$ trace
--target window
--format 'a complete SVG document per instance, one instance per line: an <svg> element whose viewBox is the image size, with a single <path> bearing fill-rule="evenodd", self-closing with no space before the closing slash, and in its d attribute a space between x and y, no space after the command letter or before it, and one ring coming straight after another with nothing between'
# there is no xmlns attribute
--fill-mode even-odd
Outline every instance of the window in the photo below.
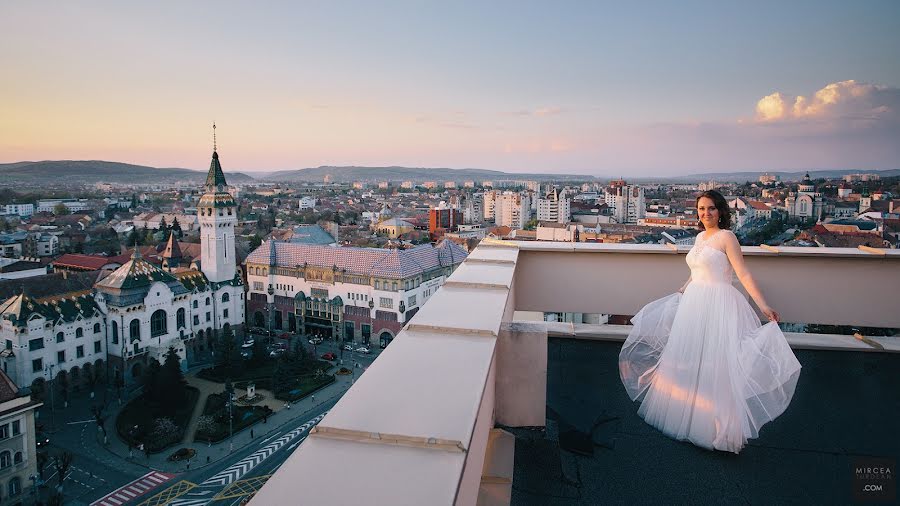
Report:
<svg viewBox="0 0 900 506"><path fill-rule="evenodd" d="M166 334L167 332L167 313L161 309L155 311L152 315L150 320L151 326L151 336L154 337Z"/></svg>
<svg viewBox="0 0 900 506"><path fill-rule="evenodd" d="M95 341L94 344L94 353L100 353L101 351L101 342L99 341Z"/></svg>
<svg viewBox="0 0 900 506"><path fill-rule="evenodd" d="M65 361L65 350L63 350L57 352L57 359L58 363L64 363Z"/></svg>
<svg viewBox="0 0 900 506"><path fill-rule="evenodd" d="M408 306L410 306L411 307L416 305L416 295L413 295L408 298Z"/></svg>
<svg viewBox="0 0 900 506"><path fill-rule="evenodd" d="M79 326L76 330L75 334L76 338L80 338L83 337L83 329L80 327Z"/></svg>
<svg viewBox="0 0 900 506"><path fill-rule="evenodd" d="M223 310L223 318L227 319L229 316L229 311L227 308Z"/></svg>
<svg viewBox="0 0 900 506"><path fill-rule="evenodd" d="M0 453L0 468L6 468L11 466L11 453L7 450ZM4 426L5 429L8 426Z"/></svg>
<svg viewBox="0 0 900 506"><path fill-rule="evenodd" d="M405 290L409 290L410 288L410 283L408 280L404 282L404 288Z"/></svg>
<svg viewBox="0 0 900 506"><path fill-rule="evenodd" d="M42 338L36 338L38 339L33 339L29 340L29 351L33 351L41 349L45 348L44 347L44 342Z"/></svg>
<svg viewBox="0 0 900 506"><path fill-rule="evenodd" d="M0 425L0 439L6 439L10 437L9 432L9 425L7 424L2 424L4 425Z"/></svg>
<svg viewBox="0 0 900 506"><path fill-rule="evenodd" d="M81 345L76 348L76 358L83 358L84 356L84 347L85 346Z"/></svg>
<svg viewBox="0 0 900 506"><path fill-rule="evenodd" d="M397 282L392 282L392 291L397 291L398 286Z"/></svg>
<svg viewBox="0 0 900 506"><path fill-rule="evenodd" d="M194 300L193 303L193 308L196 309L199 307L199 304L197 300Z"/></svg>
<svg viewBox="0 0 900 506"><path fill-rule="evenodd" d="M176 324L177 328L181 328L186 327L186 313L184 308L178 308L176 315L176 320L177 320Z"/></svg>
<svg viewBox="0 0 900 506"><path fill-rule="evenodd" d="M137 319L133 319L129 325L129 336L132 341L141 339L140 332L140 321Z"/></svg>
<svg viewBox="0 0 900 506"><path fill-rule="evenodd" d="M230 298L228 293L224 293L222 296L222 303L229 302Z"/></svg>
<svg viewBox="0 0 900 506"><path fill-rule="evenodd" d="M118 323L114 321L112 323L112 340L113 344L118 344L119 339L118 330Z"/></svg>
<svg viewBox="0 0 900 506"><path fill-rule="evenodd" d="M56 335L56 342L59 343L64 342L64 336L63 332L58 332Z"/></svg>
<svg viewBox="0 0 900 506"><path fill-rule="evenodd" d="M209 306L211 304L211 300L208 296L205 301L205 305Z"/></svg>
<svg viewBox="0 0 900 506"><path fill-rule="evenodd" d="M259 281L254 281L253 284L253 290L256 291L262 291L264 288L263 283Z"/></svg>
<svg viewBox="0 0 900 506"><path fill-rule="evenodd" d="M199 317L198 315L194 315L193 318L193 324L195 325L199 325Z"/></svg>
<svg viewBox="0 0 900 506"><path fill-rule="evenodd" d="M392 308L393 303L393 299L390 298L380 297L379 303L379 307L384 308Z"/></svg>
<svg viewBox="0 0 900 506"><path fill-rule="evenodd" d="M101 332L101 327L100 323L95 323L93 327L93 331L96 335L97 334Z"/></svg>
<svg viewBox="0 0 900 506"><path fill-rule="evenodd" d="M206 312L206 322L207 322L211 321L211 314L210 312Z"/></svg>
<svg viewBox="0 0 900 506"><path fill-rule="evenodd" d="M12 340L8 339L6 339L5 345L7 350L12 350L13 344Z"/></svg>
<svg viewBox="0 0 900 506"><path fill-rule="evenodd" d="M22 463L23 459L23 453L21 452L16 452L13 459L14 464Z"/></svg>
<svg viewBox="0 0 900 506"><path fill-rule="evenodd" d="M39 358L37 359L32 360L32 372L36 373L41 372L42 372L43 368L43 366L42 359Z"/></svg>
<svg viewBox="0 0 900 506"><path fill-rule="evenodd" d="M21 424L20 420L14 420L12 423L12 436L16 436L20 434L21 432Z"/></svg>
<svg viewBox="0 0 900 506"><path fill-rule="evenodd" d="M11 478L8 486L9 492L9 496L18 496L21 492L21 484L20 479L17 475L16 477Z"/></svg>
<svg viewBox="0 0 900 506"><path fill-rule="evenodd" d="M377 280L375 282L375 289L380 289L380 282L381 281Z"/></svg>

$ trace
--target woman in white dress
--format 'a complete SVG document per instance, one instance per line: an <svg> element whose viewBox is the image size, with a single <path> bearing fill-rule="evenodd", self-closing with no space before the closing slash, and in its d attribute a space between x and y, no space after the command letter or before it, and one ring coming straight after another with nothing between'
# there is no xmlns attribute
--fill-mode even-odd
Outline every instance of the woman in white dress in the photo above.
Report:
<svg viewBox="0 0 900 506"><path fill-rule="evenodd" d="M730 230L730 208L720 193L708 190L696 198L701 231L686 258L692 275L678 292L649 303L632 318L633 328L622 348L619 361L621 378L630 398L641 401L638 413L644 420L672 438L689 441L700 447L738 453L749 439L757 437L761 426L781 414L790 403L801 368L777 323L779 316L767 303L744 263L738 240ZM743 295L732 284L735 274L769 321L764 326Z"/></svg>

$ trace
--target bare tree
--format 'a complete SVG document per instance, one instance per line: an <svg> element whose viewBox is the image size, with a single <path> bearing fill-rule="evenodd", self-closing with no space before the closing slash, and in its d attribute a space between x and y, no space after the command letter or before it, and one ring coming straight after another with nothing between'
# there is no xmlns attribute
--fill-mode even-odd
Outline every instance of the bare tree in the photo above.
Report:
<svg viewBox="0 0 900 506"><path fill-rule="evenodd" d="M60 502L62 502L63 486L65 479L73 460L73 455L65 450L64 452L54 457L53 464L58 476L58 481L57 492Z"/></svg>

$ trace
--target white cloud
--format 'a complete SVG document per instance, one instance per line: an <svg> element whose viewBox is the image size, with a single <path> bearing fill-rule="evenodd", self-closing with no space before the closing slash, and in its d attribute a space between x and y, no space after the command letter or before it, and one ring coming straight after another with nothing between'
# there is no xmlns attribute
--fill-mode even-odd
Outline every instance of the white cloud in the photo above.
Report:
<svg viewBox="0 0 900 506"><path fill-rule="evenodd" d="M900 107L900 89L892 87L861 83L851 80L829 84L808 97L803 95L793 96L776 92L762 98L756 103L756 120L762 122L809 120L897 120Z"/></svg>

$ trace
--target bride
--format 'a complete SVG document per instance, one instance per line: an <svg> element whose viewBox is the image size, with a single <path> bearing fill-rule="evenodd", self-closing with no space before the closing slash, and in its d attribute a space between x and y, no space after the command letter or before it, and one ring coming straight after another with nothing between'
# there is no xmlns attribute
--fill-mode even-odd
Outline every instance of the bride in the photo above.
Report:
<svg viewBox="0 0 900 506"><path fill-rule="evenodd" d="M638 413L644 420L672 438L688 441L700 447L738 453L749 439L757 437L761 427L781 414L790 403L801 368L778 325L779 314L769 306L744 263L738 239L730 230L730 208L722 195L715 191L705 191L696 200L701 231L686 258L692 276L678 292L649 303L632 318L633 328L623 346L619 360L620 376L631 399L641 401ZM763 325L743 295L732 284L735 274L761 311L770 321Z"/></svg>

